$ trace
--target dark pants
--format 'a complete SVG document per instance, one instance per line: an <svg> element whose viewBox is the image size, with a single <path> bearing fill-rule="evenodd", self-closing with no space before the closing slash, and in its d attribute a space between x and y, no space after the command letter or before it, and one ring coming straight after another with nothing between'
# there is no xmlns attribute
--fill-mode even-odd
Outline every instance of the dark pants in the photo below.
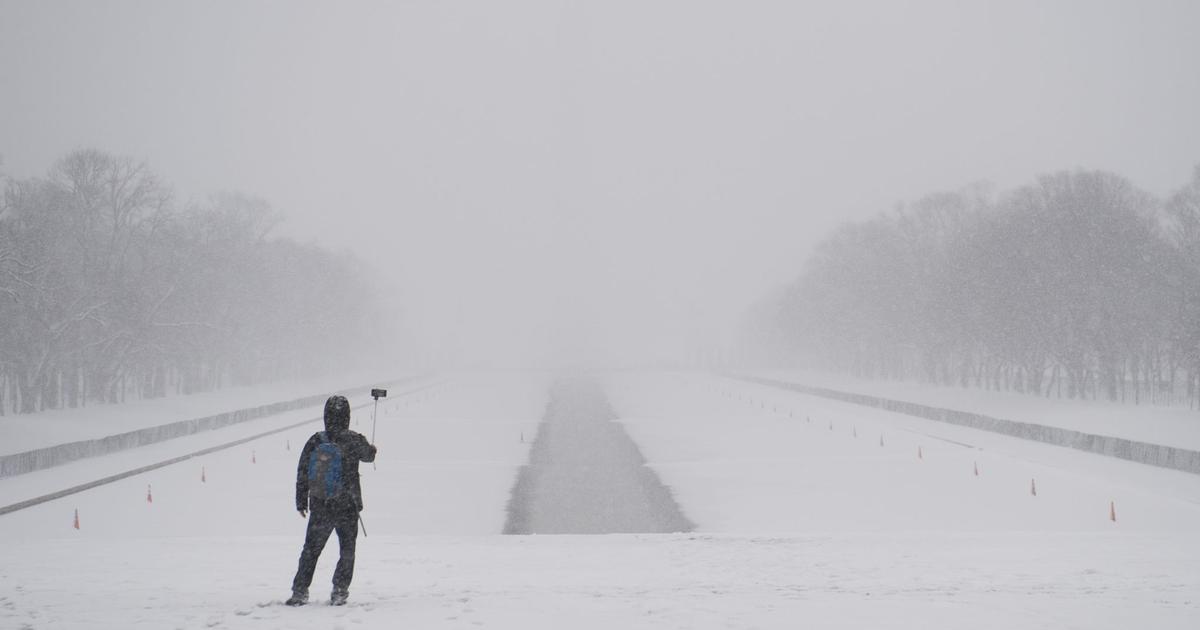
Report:
<svg viewBox="0 0 1200 630"><path fill-rule="evenodd" d="M298 569L293 582L293 590L306 592L312 581L318 558L333 530L337 532L340 550L340 557L333 576L333 585L335 590L347 590L352 580L355 560L355 552L358 527L358 513L354 506L325 506L322 502L314 500L311 507L304 546L300 556Z"/></svg>

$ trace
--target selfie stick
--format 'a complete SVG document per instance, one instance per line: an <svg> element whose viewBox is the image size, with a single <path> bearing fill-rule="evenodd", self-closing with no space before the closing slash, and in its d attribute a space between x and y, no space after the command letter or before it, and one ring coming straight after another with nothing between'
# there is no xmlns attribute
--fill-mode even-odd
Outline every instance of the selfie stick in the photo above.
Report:
<svg viewBox="0 0 1200 630"><path fill-rule="evenodd" d="M372 435L371 444L373 445L375 440L376 426L377 420L376 416L377 412L378 399L375 399L373 411L372 416Z"/></svg>
<svg viewBox="0 0 1200 630"><path fill-rule="evenodd" d="M387 396L387 389L372 389L371 394L374 399L374 406L372 416L372 431L371 444L374 445L376 432L377 420L377 411L379 398ZM373 463L373 470L377 470L374 460ZM365 524L363 528L365 533Z"/></svg>

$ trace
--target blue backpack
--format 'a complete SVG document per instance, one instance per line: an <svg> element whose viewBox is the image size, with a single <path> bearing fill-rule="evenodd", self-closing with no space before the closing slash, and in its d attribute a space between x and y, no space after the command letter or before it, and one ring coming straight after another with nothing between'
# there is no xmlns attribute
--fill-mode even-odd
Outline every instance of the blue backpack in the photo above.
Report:
<svg viewBox="0 0 1200 630"><path fill-rule="evenodd" d="M308 464L309 495L317 499L328 500L338 497L341 493L343 488L342 469L342 451L337 444L329 440L326 432L319 432L321 443L311 453Z"/></svg>

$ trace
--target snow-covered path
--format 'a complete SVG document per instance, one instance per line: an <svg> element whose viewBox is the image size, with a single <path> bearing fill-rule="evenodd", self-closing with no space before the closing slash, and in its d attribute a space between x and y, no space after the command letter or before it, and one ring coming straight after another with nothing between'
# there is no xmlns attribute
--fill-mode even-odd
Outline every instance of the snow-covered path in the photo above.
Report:
<svg viewBox="0 0 1200 630"><path fill-rule="evenodd" d="M999 532L1028 531L1079 532L1139 531L1200 532L1200 476L752 384L739 385L708 377L638 375L609 379L614 403L632 437L700 531L752 533L769 532L892 532L896 531ZM1114 506L1119 522L1109 521Z"/></svg>
<svg viewBox="0 0 1200 630"><path fill-rule="evenodd" d="M226 628L233 630L387 628L613 629L618 628L859 628L996 629L1193 628L1197 619L1200 555L1190 536L1150 536L1015 533L950 535L921 534L789 536L664 535L552 536L374 536L360 540L357 573L350 605L340 609L316 603L297 610L280 605L299 542L295 537L158 538L111 541L98 545L87 539L37 543L5 551L0 577L0 625L6 628L113 629ZM332 557L323 557L317 578L325 579L332 570Z"/></svg>
<svg viewBox="0 0 1200 630"><path fill-rule="evenodd" d="M699 529L694 534L657 534L501 536L509 490L529 454L529 441L546 409L546 376L478 375L453 378L438 396L398 409L380 407L378 468L363 467L368 537L360 538L356 576L347 608L283 606L305 527L291 505L296 445L311 432L306 428L0 517L0 628L477 628L791 628L800 626L862 628L1194 628L1200 618L1200 477L953 428L844 404L786 394L757 405L715 394L709 376L625 375L608 378L608 395L637 446ZM312 593L324 600L337 549L332 545L321 559ZM1109 520L1109 500L1116 500L1117 522ZM1036 476L1039 494L1032 497L1028 483ZM369 431L369 414L353 420ZM82 528L70 527L77 507Z"/></svg>
<svg viewBox="0 0 1200 630"><path fill-rule="evenodd" d="M1102 400L1075 400L1018 393L880 379L860 379L848 375L817 372L764 371L753 374L769 379L926 405L983 414L1020 422L1025 422L1194 450L1200 449L1200 412L1187 406L1122 403L1114 403Z"/></svg>

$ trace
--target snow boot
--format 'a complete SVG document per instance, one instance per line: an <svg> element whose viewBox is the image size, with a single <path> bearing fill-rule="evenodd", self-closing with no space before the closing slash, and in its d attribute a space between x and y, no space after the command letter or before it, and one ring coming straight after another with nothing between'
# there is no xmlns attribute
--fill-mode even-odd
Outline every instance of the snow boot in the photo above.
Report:
<svg viewBox="0 0 1200 630"><path fill-rule="evenodd" d="M308 591L294 590L291 597L284 603L289 606L300 606L305 605L308 601Z"/></svg>
<svg viewBox="0 0 1200 630"><path fill-rule="evenodd" d="M341 606L347 604L348 594L348 590L335 588L331 594L330 605L335 606Z"/></svg>

